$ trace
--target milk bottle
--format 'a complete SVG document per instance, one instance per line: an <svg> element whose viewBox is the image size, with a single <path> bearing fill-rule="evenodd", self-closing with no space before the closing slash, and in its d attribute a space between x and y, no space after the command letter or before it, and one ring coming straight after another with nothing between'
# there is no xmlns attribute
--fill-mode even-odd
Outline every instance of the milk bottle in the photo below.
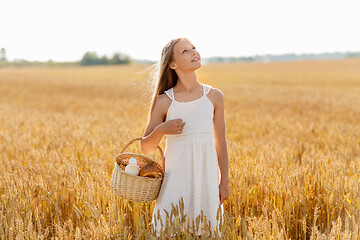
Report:
<svg viewBox="0 0 360 240"><path fill-rule="evenodd" d="M139 170L140 172L139 166L137 164L137 160L134 158L130 158L129 160L129 164L127 165L125 169L125 173L126 173L130 175L137 176L139 175Z"/></svg>

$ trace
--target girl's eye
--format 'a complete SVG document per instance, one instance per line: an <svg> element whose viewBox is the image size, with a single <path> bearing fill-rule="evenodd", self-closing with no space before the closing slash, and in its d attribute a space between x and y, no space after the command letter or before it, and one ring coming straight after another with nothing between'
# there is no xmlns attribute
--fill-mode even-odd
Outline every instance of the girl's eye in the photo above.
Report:
<svg viewBox="0 0 360 240"><path fill-rule="evenodd" d="M184 50L183 52L187 51L188 50ZM193 49L196 49L194 46Z"/></svg>

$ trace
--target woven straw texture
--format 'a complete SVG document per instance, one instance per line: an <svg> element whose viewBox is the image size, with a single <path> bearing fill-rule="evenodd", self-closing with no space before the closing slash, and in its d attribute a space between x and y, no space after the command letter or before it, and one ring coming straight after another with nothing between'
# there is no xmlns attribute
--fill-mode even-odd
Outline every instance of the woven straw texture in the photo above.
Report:
<svg viewBox="0 0 360 240"><path fill-rule="evenodd" d="M165 158L162 150L159 145L157 149L161 153L162 161L162 166L158 163L150 158L146 156L140 154L132 153L124 153L125 149L131 144L136 141L142 140L141 136L140 138L135 138L128 142L117 157L111 179L112 187L115 192L122 198L126 199L130 201L139 202L150 202L154 200L158 197L159 192L164 176L164 171L162 167L165 164ZM124 168L128 163L129 159L133 157L136 158L138 165L140 169L144 166L149 164L153 165L159 169L160 173L160 178L152 178L139 176L135 176L129 175L125 173Z"/></svg>

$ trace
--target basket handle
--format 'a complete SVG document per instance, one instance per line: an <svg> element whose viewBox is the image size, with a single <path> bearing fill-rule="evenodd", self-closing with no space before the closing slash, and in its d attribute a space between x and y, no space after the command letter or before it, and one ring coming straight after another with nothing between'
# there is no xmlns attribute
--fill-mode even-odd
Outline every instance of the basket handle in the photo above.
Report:
<svg viewBox="0 0 360 240"><path fill-rule="evenodd" d="M133 142L137 141L142 140L142 137L137 137L139 138L135 138L129 141L124 147L121 151L120 153L123 153L127 147L133 143ZM165 158L162 150L160 146L158 146L157 149L161 154L162 162L162 166L164 169L165 171Z"/></svg>

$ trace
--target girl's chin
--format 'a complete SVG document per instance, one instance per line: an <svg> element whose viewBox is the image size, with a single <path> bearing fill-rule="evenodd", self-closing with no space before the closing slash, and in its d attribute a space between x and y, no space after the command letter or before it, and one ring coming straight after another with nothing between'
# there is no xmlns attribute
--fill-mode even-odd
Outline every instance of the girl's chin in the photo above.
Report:
<svg viewBox="0 0 360 240"><path fill-rule="evenodd" d="M185 70L183 71L194 71L200 68L201 66L201 64L197 64L195 65L195 64L190 66Z"/></svg>
<svg viewBox="0 0 360 240"><path fill-rule="evenodd" d="M199 61L195 61L197 62L193 62L191 63L195 66L201 66L201 62Z"/></svg>
<svg viewBox="0 0 360 240"><path fill-rule="evenodd" d="M201 67L200 63L199 66L193 69L195 70L200 68Z"/></svg>

